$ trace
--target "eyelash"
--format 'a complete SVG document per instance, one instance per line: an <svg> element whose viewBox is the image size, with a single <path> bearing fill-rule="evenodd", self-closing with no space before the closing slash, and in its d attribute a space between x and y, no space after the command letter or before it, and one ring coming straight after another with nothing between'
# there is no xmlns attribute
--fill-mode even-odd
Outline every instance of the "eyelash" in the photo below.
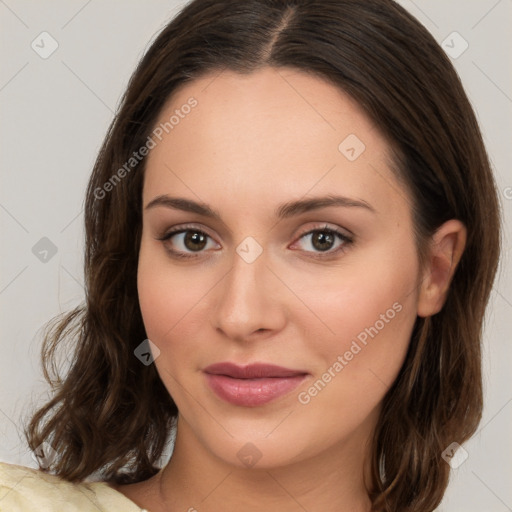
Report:
<svg viewBox="0 0 512 512"><path fill-rule="evenodd" d="M325 225L324 227L315 228L308 231L299 236L297 240L300 240L305 237L313 234L317 232L327 233L333 235L343 242L337 249L323 252L319 251L314 253L309 257L316 259L327 259L346 251L348 246L352 245L355 239L341 232L334 228ZM185 225L172 229L156 239L164 243L169 240L175 235L185 233L191 231L202 234L211 239L214 239L204 231L192 225ZM173 257L184 259L194 259L200 256L203 251L198 251L195 253L185 253L171 249L166 247L167 251L171 253ZM308 253L312 251L304 251Z"/></svg>

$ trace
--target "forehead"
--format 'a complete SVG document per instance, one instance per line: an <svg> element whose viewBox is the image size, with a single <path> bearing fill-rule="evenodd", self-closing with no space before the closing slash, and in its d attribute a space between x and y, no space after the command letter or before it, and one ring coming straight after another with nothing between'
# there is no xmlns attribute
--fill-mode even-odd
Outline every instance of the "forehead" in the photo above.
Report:
<svg viewBox="0 0 512 512"><path fill-rule="evenodd" d="M210 149L213 145L218 151L230 149L232 156L236 156L234 150L238 148L242 158L253 148L266 151L259 153L262 158L282 142L286 142L286 147L299 151L306 140L310 140L303 152L311 153L311 147L317 146L319 137L325 141L323 148L338 150L338 144L346 135L353 133L365 139L365 143L376 151L385 150L386 145L355 101L337 87L314 75L288 68L266 68L244 75L228 70L209 74L179 87L162 111L159 122L163 123L171 118L173 113L181 114L178 124L172 127L172 137L177 144L182 142L180 134L188 136L187 129L194 130L194 141ZM190 110L186 107L192 97L198 104L187 114L180 113Z"/></svg>
<svg viewBox="0 0 512 512"><path fill-rule="evenodd" d="M155 126L163 128L161 136L148 157L144 190L145 202L153 196L178 190L183 194L217 199L242 197L247 200L279 202L311 193L336 193L378 201L389 199L389 193L403 195L389 165L389 147L385 139L352 98L333 85L313 75L287 68L264 68L246 75L225 70L207 75L181 86L166 104Z"/></svg>

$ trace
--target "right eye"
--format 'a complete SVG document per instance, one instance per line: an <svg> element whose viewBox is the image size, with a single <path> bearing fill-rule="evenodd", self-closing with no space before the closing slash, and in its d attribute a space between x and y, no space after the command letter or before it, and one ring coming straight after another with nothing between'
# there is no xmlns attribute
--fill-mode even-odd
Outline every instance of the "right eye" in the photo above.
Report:
<svg viewBox="0 0 512 512"><path fill-rule="evenodd" d="M209 235L200 229L182 226L167 232L157 239L163 242L167 250L178 257L189 258L197 257L201 253L212 249L217 251L220 247Z"/></svg>

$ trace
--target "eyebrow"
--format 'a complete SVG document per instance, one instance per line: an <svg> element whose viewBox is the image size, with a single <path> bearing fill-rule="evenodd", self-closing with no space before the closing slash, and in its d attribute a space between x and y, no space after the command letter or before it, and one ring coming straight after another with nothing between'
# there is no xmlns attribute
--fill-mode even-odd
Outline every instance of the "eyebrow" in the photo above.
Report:
<svg viewBox="0 0 512 512"><path fill-rule="evenodd" d="M279 219L283 219L318 209L329 207L351 207L362 208L374 213L378 213L370 204L363 200L334 195L305 199L287 202L281 205L275 210L275 214ZM173 197L166 195L159 195L149 202L144 209L148 210L157 207L165 207L198 214L210 218L221 221L221 217L219 213L206 204L183 198Z"/></svg>

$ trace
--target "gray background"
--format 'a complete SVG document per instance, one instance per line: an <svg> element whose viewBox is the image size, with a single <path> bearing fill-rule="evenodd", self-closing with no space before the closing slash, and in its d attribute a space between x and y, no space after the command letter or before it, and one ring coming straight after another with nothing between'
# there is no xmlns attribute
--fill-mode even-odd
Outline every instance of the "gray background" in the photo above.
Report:
<svg viewBox="0 0 512 512"><path fill-rule="evenodd" d="M151 40L184 2L170 1L72 0L39 1L0 0L1 47L0 100L2 121L0 126L1 160L0 216L1 234L0 289L1 354L0 363L0 460L36 467L22 437L20 426L30 407L45 399L46 393L39 362L41 327L52 317L81 303L84 293L82 283L83 220L82 203L87 180L101 142L130 75ZM512 390L510 371L512 352L509 336L512 307L512 290L508 257L512 201L511 143L512 123L511 36L512 0L400 0L402 4L426 26L447 51L459 53L465 43L452 34L456 30L470 47L453 61L477 113L496 175L505 217L505 239L501 269L491 298L484 338L485 413L477 435L464 446L470 457L452 473L452 481L440 511L493 512L512 511L512 466L511 462ZM51 39L41 40L43 30L58 42L58 49L45 60L30 46L34 40L41 52L50 49ZM32 248L46 236L58 251L34 255Z"/></svg>

